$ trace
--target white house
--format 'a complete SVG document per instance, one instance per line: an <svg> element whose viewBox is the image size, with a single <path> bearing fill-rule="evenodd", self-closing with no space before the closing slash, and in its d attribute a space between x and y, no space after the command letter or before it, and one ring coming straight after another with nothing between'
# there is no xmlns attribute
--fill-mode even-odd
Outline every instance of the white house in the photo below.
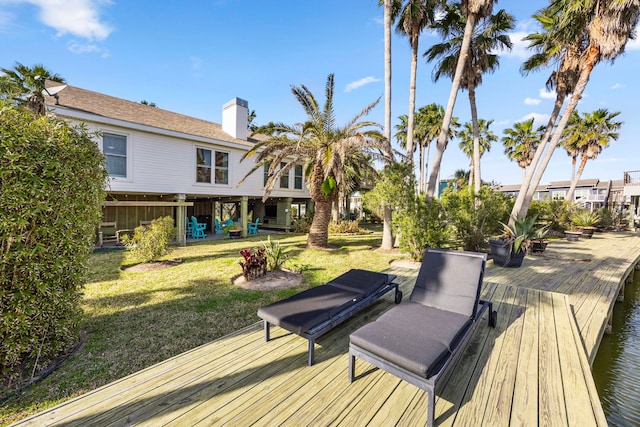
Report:
<svg viewBox="0 0 640 427"><path fill-rule="evenodd" d="M91 131L97 132L96 140L105 157L109 176L108 195L103 207L103 221L116 222L118 229L134 229L141 222L168 215L175 218L178 229L178 242L184 244L185 217L196 216L211 229L214 218L240 220L245 234L248 221L258 218L263 226L277 228L288 228L291 222L290 209L292 205L309 209L310 197L305 185L302 165L291 170L288 175L283 177L266 202L262 202L266 178L265 173L255 172L241 185L237 185L256 163L250 158L241 162L241 158L257 140L247 136L248 102L237 97L223 106L222 125L71 86L61 87L59 83L47 82L47 90L54 95L46 97L48 110L76 124L83 123Z"/></svg>

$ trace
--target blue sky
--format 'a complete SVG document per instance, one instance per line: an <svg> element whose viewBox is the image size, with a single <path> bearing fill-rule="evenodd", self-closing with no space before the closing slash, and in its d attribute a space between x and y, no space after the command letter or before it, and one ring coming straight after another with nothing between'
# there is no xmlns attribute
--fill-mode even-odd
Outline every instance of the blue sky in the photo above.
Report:
<svg viewBox="0 0 640 427"><path fill-rule="evenodd" d="M0 36L3 40L0 67L9 68L17 61L27 65L38 63L61 75L72 85L134 101L149 100L164 109L220 123L222 104L236 96L247 100L257 115L257 125L273 121L293 123L305 119L301 108L290 92L291 85L306 85L322 102L327 75L334 72L336 88L334 99L339 124L345 123L384 92L382 8L377 7L377 0L267 1L252 0L128 1L94 0L0 0ZM511 35L515 50L502 56L500 69L484 78L484 83L477 91L479 117L495 120L491 128L500 138L505 128L534 115L542 125L552 109L553 96L543 90L550 71L542 71L523 77L519 72L520 65L528 55L521 38L536 28L530 16L547 3L540 0L499 2L496 7L505 9L517 18L517 27ZM635 138L640 132L640 126L635 119L637 110L640 43L634 41L614 64L602 63L597 66L578 108L580 112L590 112L600 107L621 112L620 120L624 121L619 138L594 161L588 163L582 178L622 179L622 171L640 170L640 150ZM407 39L393 34L393 118L407 113L410 51ZM482 159L482 179L507 184L521 182L521 169L507 159L499 142ZM421 57L418 64L417 108L435 102L446 106L450 85L449 80L431 81L433 66ZM570 179L571 161L564 151L557 150L542 183ZM441 177L450 177L457 169L468 168L468 160L452 140L444 156ZM454 115L463 123L470 119L467 91L458 94ZM421 54L440 38L427 32L420 40ZM384 110L382 100L368 118L383 124Z"/></svg>

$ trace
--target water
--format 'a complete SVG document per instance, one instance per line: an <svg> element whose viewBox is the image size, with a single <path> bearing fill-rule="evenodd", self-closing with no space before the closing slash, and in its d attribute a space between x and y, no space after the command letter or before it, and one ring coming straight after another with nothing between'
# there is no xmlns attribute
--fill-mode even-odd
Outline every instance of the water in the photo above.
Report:
<svg viewBox="0 0 640 427"><path fill-rule="evenodd" d="M624 303L616 303L613 318L613 334L604 336L593 365L593 375L603 408L610 426L640 426L640 271L636 271L633 283L626 285Z"/></svg>

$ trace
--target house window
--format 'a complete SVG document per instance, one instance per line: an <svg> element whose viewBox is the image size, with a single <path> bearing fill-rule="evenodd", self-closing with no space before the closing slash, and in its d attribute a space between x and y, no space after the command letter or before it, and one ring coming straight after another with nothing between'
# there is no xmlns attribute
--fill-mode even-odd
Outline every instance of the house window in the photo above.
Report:
<svg viewBox="0 0 640 427"><path fill-rule="evenodd" d="M289 172L287 169L287 171L283 173L280 177L280 188L287 189L289 188ZM286 162L282 162L280 166L282 170L286 165Z"/></svg>
<svg viewBox="0 0 640 427"><path fill-rule="evenodd" d="M590 192L588 189L576 189L575 192L574 200L588 199Z"/></svg>
<svg viewBox="0 0 640 427"><path fill-rule="evenodd" d="M552 199L555 200L563 200L565 199L566 191L553 191L552 194Z"/></svg>
<svg viewBox="0 0 640 427"><path fill-rule="evenodd" d="M229 184L229 153L219 152L216 151L215 156L215 184Z"/></svg>
<svg viewBox="0 0 640 427"><path fill-rule="evenodd" d="M296 189L300 190L304 187L302 187L303 183L303 169L302 165L296 165L294 169L294 189Z"/></svg>
<svg viewBox="0 0 640 427"><path fill-rule="evenodd" d="M211 183L211 166L212 168L211 159L211 150L199 148L197 150L197 182L206 183Z"/></svg>
<svg viewBox="0 0 640 427"><path fill-rule="evenodd" d="M119 135L104 132L103 135L103 150L106 160L106 165L108 174L113 177L122 177L126 178L127 174L127 137L124 135Z"/></svg>
<svg viewBox="0 0 640 427"><path fill-rule="evenodd" d="M212 169L216 184L228 184L229 180L228 178L229 172L228 153L220 152L201 148L197 148L197 177L196 181L200 183L212 183ZM215 163L212 164L212 159L215 159Z"/></svg>
<svg viewBox="0 0 640 427"><path fill-rule="evenodd" d="M264 165L264 172L263 185L266 187L269 177L269 171L271 164L272 163L268 163Z"/></svg>

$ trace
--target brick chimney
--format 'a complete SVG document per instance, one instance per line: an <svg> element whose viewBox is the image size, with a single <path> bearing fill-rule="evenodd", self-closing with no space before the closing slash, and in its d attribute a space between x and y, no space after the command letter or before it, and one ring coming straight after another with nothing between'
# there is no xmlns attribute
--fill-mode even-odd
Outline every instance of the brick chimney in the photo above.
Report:
<svg viewBox="0 0 640 427"><path fill-rule="evenodd" d="M234 98L223 105L222 112L222 130L237 139L247 140L248 120L248 101L238 98Z"/></svg>

